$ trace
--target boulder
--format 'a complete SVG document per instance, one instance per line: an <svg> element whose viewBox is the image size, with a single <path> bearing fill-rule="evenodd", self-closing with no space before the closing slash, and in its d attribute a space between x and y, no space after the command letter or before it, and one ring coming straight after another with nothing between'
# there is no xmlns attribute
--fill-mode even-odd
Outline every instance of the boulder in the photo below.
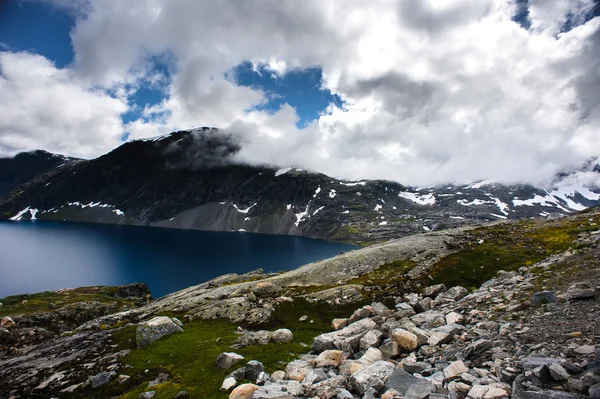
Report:
<svg viewBox="0 0 600 399"><path fill-rule="evenodd" d="M240 347L255 345L265 345L271 342L273 333L270 331L261 330L257 331L245 331L235 340L236 344Z"/></svg>
<svg viewBox="0 0 600 399"><path fill-rule="evenodd" d="M404 399L424 399L428 397L433 390L434 392L434 387L432 383L426 380L421 380L416 383L411 385L407 390L404 395Z"/></svg>
<svg viewBox="0 0 600 399"><path fill-rule="evenodd" d="M153 318L150 320L139 324L136 331L136 342L138 347L143 347L159 339L164 336L177 332L183 332L183 329L179 326L170 318L166 316L159 316Z"/></svg>
<svg viewBox="0 0 600 399"><path fill-rule="evenodd" d="M422 296L427 297L434 298L443 292L447 291L447 287L443 284L439 284L427 287L423 290Z"/></svg>
<svg viewBox="0 0 600 399"><path fill-rule="evenodd" d="M401 302L395 305L395 307L397 310L394 314L394 318L400 319L404 317L408 317L413 315L416 313L414 309L410 304Z"/></svg>
<svg viewBox="0 0 600 399"><path fill-rule="evenodd" d="M276 343L288 343L293 341L294 337L292 332L288 329L280 329L273 331L273 332L271 336L271 340Z"/></svg>
<svg viewBox="0 0 600 399"><path fill-rule="evenodd" d="M231 377L226 377L228 378L225 378L220 389L220 390L225 391L229 391L234 388L237 384L237 380L235 378Z"/></svg>
<svg viewBox="0 0 600 399"><path fill-rule="evenodd" d="M426 362L408 362L402 364L402 368L407 371L407 372L412 374L415 373L420 373L425 370L431 368L431 364L430 364Z"/></svg>
<svg viewBox="0 0 600 399"><path fill-rule="evenodd" d="M112 378L116 373L111 371L112 372L109 372L103 371L89 378L88 381L91 387L94 389L106 384L109 383Z"/></svg>
<svg viewBox="0 0 600 399"><path fill-rule="evenodd" d="M538 306L543 304L552 303L557 301L557 296L555 292L553 291L549 291L545 290L547 291L542 291L534 293L533 297L532 302L534 306Z"/></svg>
<svg viewBox="0 0 600 399"><path fill-rule="evenodd" d="M253 392L252 399L295 399L295 396L286 390L284 386L278 383L269 383L262 386Z"/></svg>
<svg viewBox="0 0 600 399"><path fill-rule="evenodd" d="M461 360L457 360L449 364L443 371L445 380L452 380L456 378L462 374L468 372L469 370Z"/></svg>
<svg viewBox="0 0 600 399"><path fill-rule="evenodd" d="M338 367L342 362L344 357L344 353L339 350L326 350L319 355L314 361L315 367Z"/></svg>
<svg viewBox="0 0 600 399"><path fill-rule="evenodd" d="M582 355L591 355L595 353L595 346L589 345L583 345L578 347L573 351L577 354Z"/></svg>
<svg viewBox="0 0 600 399"><path fill-rule="evenodd" d="M259 376L263 371L264 373L264 364L256 360L252 360L247 363L247 364L245 368L245 378L248 380L257 382L256 381L258 380Z"/></svg>
<svg viewBox="0 0 600 399"><path fill-rule="evenodd" d="M403 329L399 328L393 331L391 337L393 341L397 343L401 351L410 352L415 351L418 347L418 343L417 336Z"/></svg>
<svg viewBox="0 0 600 399"><path fill-rule="evenodd" d="M571 285L567 291L567 298L572 300L589 299L594 298L595 294L595 289L588 283L584 282L580 282L573 285Z"/></svg>
<svg viewBox="0 0 600 399"><path fill-rule="evenodd" d="M373 307L369 305L367 305L355 310L349 319L349 322L352 323L362 319L369 318L375 315Z"/></svg>
<svg viewBox="0 0 600 399"><path fill-rule="evenodd" d="M152 296L150 291L146 283L135 283L127 285L123 285L116 288L115 297L125 299L130 298L134 298L142 299L147 300L145 299L151 300Z"/></svg>
<svg viewBox="0 0 600 399"><path fill-rule="evenodd" d="M349 321L347 318L339 318L337 319L333 319L332 322L332 329L336 331L341 329L347 326Z"/></svg>
<svg viewBox="0 0 600 399"><path fill-rule="evenodd" d="M161 384L168 381L170 377L169 374L162 372L161 372L156 378L148 383L148 387L152 387L156 385Z"/></svg>
<svg viewBox="0 0 600 399"><path fill-rule="evenodd" d="M224 369L228 369L240 362L244 360L243 356L233 352L222 352L217 358L216 363L218 368Z"/></svg>
<svg viewBox="0 0 600 399"><path fill-rule="evenodd" d="M312 351L318 353L330 349L342 349L354 346L354 342L358 348L358 342L362 336L368 331L376 328L376 324L371 318L366 318L351 324L340 330L319 335L313 340Z"/></svg>
<svg viewBox="0 0 600 399"><path fill-rule="evenodd" d="M251 384L242 384L233 390L229 396L229 399L251 399L255 391L259 388L257 385Z"/></svg>
<svg viewBox="0 0 600 399"><path fill-rule="evenodd" d="M297 360L289 363L286 367L286 372L287 378L291 380L300 381L304 380L306 375L312 368L310 364L306 361L302 360Z"/></svg>
<svg viewBox="0 0 600 399"><path fill-rule="evenodd" d="M358 363L363 366L369 365L374 363L378 361L384 360L384 356L382 352L377 348L371 347L358 359Z"/></svg>
<svg viewBox="0 0 600 399"><path fill-rule="evenodd" d="M156 393L155 391L148 391L141 393L138 398L141 399L151 399L155 397Z"/></svg>
<svg viewBox="0 0 600 399"><path fill-rule="evenodd" d="M305 377L303 381L302 380L303 385L308 386L318 383L327 379L328 378L327 374L322 370L324 369L313 369L308 372Z"/></svg>
<svg viewBox="0 0 600 399"><path fill-rule="evenodd" d="M554 363L549 366L548 367L551 377L556 381L566 381L570 376L570 374L565 370L566 369L559 364L561 363Z"/></svg>
<svg viewBox="0 0 600 399"><path fill-rule="evenodd" d="M361 337L359 343L359 349L362 351L366 350L371 347L375 347L379 346L379 343L382 336L382 332L378 330L371 330Z"/></svg>
<svg viewBox="0 0 600 399"><path fill-rule="evenodd" d="M468 360L476 357L480 356L492 348L492 341L484 339L480 339L470 344L463 350L463 354L464 358Z"/></svg>
<svg viewBox="0 0 600 399"><path fill-rule="evenodd" d="M351 376L350 381L351 386L361 395L364 395L368 388L372 387L379 392L384 388L386 382L394 371L395 367L393 364L385 361L378 361L368 366L362 368Z"/></svg>
<svg viewBox="0 0 600 399"><path fill-rule="evenodd" d="M433 331L435 332L431 332L428 339L427 344L431 346L431 347L438 346L449 343L452 339L452 335L449 334L444 332L439 332Z"/></svg>
<svg viewBox="0 0 600 399"><path fill-rule="evenodd" d="M269 297L276 297L282 289L281 287L270 282L259 282L253 287L251 292L258 298Z"/></svg>
<svg viewBox="0 0 600 399"><path fill-rule="evenodd" d="M271 376L271 379L274 381L286 380L286 375L285 371L281 370L276 370L278 371L273 372Z"/></svg>
<svg viewBox="0 0 600 399"><path fill-rule="evenodd" d="M446 323L450 325L455 324L461 325L465 323L465 318L463 315L456 312L449 312L445 317Z"/></svg>
<svg viewBox="0 0 600 399"><path fill-rule="evenodd" d="M346 389L348 386L346 378L342 376L335 376L310 386L306 387L306 392L309 397L327 399L335 397L342 389Z"/></svg>
<svg viewBox="0 0 600 399"><path fill-rule="evenodd" d="M179 391L176 395L175 393L174 399L190 399L190 397L187 391Z"/></svg>
<svg viewBox="0 0 600 399"><path fill-rule="evenodd" d="M430 310L423 313L416 314L409 319L418 327L425 328L432 328L442 326L446 324L445 315L439 311Z"/></svg>
<svg viewBox="0 0 600 399"><path fill-rule="evenodd" d="M466 288L460 286L456 286L451 288L444 292L440 294L436 297L436 302L453 301L457 301L463 298L469 294Z"/></svg>
<svg viewBox="0 0 600 399"><path fill-rule="evenodd" d="M589 388L589 393L590 399L600 399L600 383L597 383Z"/></svg>
<svg viewBox="0 0 600 399"><path fill-rule="evenodd" d="M401 394L405 394L408 389L413 385L422 380L414 376L401 368L398 368L394 370L385 384L386 390L394 389Z"/></svg>
<svg viewBox="0 0 600 399"><path fill-rule="evenodd" d="M15 323L13 319L9 316L4 316L0 321L0 327L5 328L9 328L15 325Z"/></svg>
<svg viewBox="0 0 600 399"><path fill-rule="evenodd" d="M420 313L425 312L433 308L433 300L429 297L425 297L417 303L416 303L414 307L415 311Z"/></svg>

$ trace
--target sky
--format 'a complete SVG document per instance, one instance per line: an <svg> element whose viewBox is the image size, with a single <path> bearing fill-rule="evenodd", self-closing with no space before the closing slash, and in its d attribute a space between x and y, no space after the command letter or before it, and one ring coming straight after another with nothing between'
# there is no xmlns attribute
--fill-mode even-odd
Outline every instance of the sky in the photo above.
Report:
<svg viewBox="0 0 600 399"><path fill-rule="evenodd" d="M244 144L235 159L240 162L309 169L346 179L388 179L411 185L472 182L485 179L509 183L548 184L558 172L571 169L600 154L600 1L596 0L306 0L299 3L294 0L142 0L131 2L104 0L0 0L0 157L38 148L82 158L95 158L128 141L201 126L212 126L237 137ZM591 180L597 175L587 173L579 178Z"/></svg>

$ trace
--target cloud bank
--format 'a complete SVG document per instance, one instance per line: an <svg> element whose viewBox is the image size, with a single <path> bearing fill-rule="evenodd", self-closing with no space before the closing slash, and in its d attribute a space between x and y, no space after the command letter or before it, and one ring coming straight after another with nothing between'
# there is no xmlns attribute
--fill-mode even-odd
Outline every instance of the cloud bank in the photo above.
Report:
<svg viewBox="0 0 600 399"><path fill-rule="evenodd" d="M0 155L39 147L76 156L93 157L118 146L124 133L135 139L198 126L216 126L240 138L244 144L237 156L240 161L309 168L337 177L389 179L415 185L482 180L542 184L551 181L556 173L600 154L600 17L589 19L596 3L592 0L528 1L528 28L513 19L520 7L513 0L387 0L357 1L335 0L282 1L266 0L240 1L152 0L127 3L104 0L69 2L54 0L56 7L66 7L78 19L71 34L75 60L67 68L58 69L40 55L0 51ZM322 87L340 96L344 105L327 107L318 118L300 130L294 105L284 104L273 112L260 107L269 101L269 93L238 85L230 71L244 61L266 66L278 76L297 68L320 67L323 73ZM135 106L128 98L141 82L167 79L163 102L143 110L141 118L124 124L119 117ZM158 56L168 60L170 76L158 76L151 59Z"/></svg>

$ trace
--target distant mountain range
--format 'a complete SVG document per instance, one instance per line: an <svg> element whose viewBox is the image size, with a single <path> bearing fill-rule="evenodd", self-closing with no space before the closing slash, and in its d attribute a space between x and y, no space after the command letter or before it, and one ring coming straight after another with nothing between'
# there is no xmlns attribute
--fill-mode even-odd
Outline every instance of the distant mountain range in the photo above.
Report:
<svg viewBox="0 0 600 399"><path fill-rule="evenodd" d="M365 244L371 242L464 225L496 220L565 215L600 204L600 189L579 185L557 185L551 188L541 188L528 185L505 185L488 182L460 185L446 185L423 188L408 187L398 183L380 180L344 181L318 173L294 168L281 169L264 166L252 166L233 163L231 156L241 148L235 140L212 127L172 133L158 138L128 142L107 154L92 160L81 160L39 151L18 154L12 158L0 159L0 218L15 220L32 219L125 224L222 231L241 231L296 235ZM588 169L598 173L599 165L588 165Z"/></svg>

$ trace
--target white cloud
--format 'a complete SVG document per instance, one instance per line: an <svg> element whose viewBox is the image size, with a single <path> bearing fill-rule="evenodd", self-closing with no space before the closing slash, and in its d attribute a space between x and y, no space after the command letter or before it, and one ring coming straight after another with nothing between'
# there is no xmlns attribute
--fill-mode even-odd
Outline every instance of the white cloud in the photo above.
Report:
<svg viewBox="0 0 600 399"><path fill-rule="evenodd" d="M154 136L170 130L206 125L217 126L242 136L246 144L239 157L248 162L299 166L346 178L386 178L416 185L482 179L534 182L550 181L555 172L599 153L600 101L597 94L600 89L600 17L584 22L593 0L530 1L529 12L532 28L529 32L512 20L517 8L511 0L357 0L305 1L299 8L296 1L234 1L158 0L130 3L99 0L79 3L78 12L84 14L71 34L76 58L69 70L59 70L61 84L77 86L80 92L102 97L109 104L101 114L119 115L124 101L89 91L92 84L118 91L143 79L158 79L149 62L150 56L168 54L172 63L172 78L164 102L143 111L150 121L139 120L120 128L115 118L106 116L101 132L94 130L84 135L98 135L97 153L104 150L124 128L134 137ZM293 107L286 104L275 114L257 110L267 99L264 92L235 85L230 69L245 61L264 65L279 78L292 69L319 66L323 72L323 85L346 101L343 107L329 106L320 118L301 130L296 127L298 117ZM69 150L74 136L83 136L71 114L56 112L56 119L70 126L68 130L53 127L45 134ZM44 111L31 107L28 117L34 119ZM20 147L0 142L0 150L15 150ZM576 28L560 34L567 21ZM16 136L31 130L24 125ZM30 140L40 148L46 142Z"/></svg>

